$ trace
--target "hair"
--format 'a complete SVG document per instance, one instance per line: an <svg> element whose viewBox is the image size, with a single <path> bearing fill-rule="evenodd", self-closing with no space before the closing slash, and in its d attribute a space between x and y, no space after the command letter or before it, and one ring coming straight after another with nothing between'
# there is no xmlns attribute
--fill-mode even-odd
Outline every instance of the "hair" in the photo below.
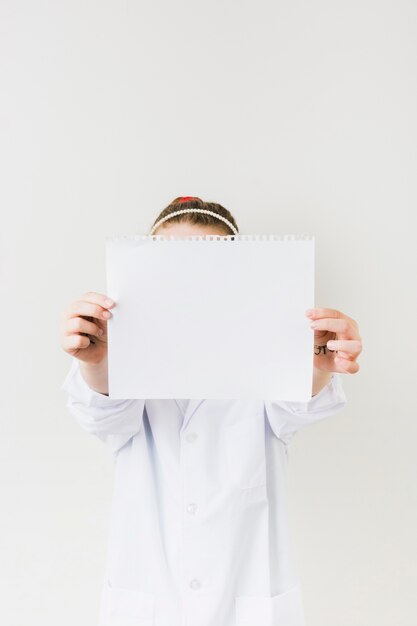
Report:
<svg viewBox="0 0 417 626"><path fill-rule="evenodd" d="M220 204L212 202L206 202L197 197L184 196L175 198L166 208L165 207L154 221L151 228L161 219L178 210L194 208L209 210L218 214L225 218L233 224L238 232L238 227L234 218L228 210ZM226 235L234 234L228 225L214 216L203 213L191 212L174 216L162 224L162 228L165 224L176 223L187 223L206 226L214 226L223 230Z"/></svg>

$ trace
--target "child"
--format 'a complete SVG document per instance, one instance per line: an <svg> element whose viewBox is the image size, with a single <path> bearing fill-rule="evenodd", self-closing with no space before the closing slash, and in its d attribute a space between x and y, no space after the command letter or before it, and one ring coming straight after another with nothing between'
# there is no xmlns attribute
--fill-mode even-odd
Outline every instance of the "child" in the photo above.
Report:
<svg viewBox="0 0 417 626"><path fill-rule="evenodd" d="M315 336L322 345L315 348L313 395L308 402L164 399L160 400L112 399L108 397L106 324L115 303L99 293L88 292L65 311L62 318L62 348L73 357L71 367L61 387L68 395L67 407L86 431L99 437L108 447L115 462L115 484L99 625L107 626L302 626L304 622L300 583L292 560L287 515L287 448L290 438L302 427L337 413L347 404L339 373L358 371L357 357L362 349L356 321L333 309L312 309L318 324ZM173 201L154 222L151 234L175 235L238 234L238 229L232 214L219 204L204 202L196 197L182 197ZM327 343L332 334L342 339Z"/></svg>

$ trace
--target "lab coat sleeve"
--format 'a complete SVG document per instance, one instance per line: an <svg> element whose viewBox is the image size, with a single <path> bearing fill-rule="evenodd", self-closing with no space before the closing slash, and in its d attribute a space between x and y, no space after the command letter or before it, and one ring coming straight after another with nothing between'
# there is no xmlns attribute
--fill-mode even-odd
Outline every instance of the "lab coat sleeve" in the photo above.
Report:
<svg viewBox="0 0 417 626"><path fill-rule="evenodd" d="M142 427L143 421L144 400L134 399L113 399L92 389L83 378L77 358L73 357L71 367L60 388L68 394L66 405L70 413L87 432L96 436L110 448L114 460L117 455L118 450L134 435L139 432Z"/></svg>
<svg viewBox="0 0 417 626"><path fill-rule="evenodd" d="M272 429L275 435L280 439L287 443L296 432L303 427L339 413L345 407L347 400L342 384L340 373L333 373L329 382L314 396L307 402L265 401L265 410Z"/></svg>

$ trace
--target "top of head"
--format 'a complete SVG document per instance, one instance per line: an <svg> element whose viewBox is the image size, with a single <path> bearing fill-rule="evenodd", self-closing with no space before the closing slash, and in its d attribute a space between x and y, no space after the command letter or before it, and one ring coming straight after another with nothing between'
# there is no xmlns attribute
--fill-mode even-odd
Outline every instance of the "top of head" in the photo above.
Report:
<svg viewBox="0 0 417 626"><path fill-rule="evenodd" d="M149 234L156 235L167 234L177 236L200 235L210 234L227 236L231 234L238 235L238 229L234 219L230 212L219 204L204 202L200 198L187 196L177 198L161 212L159 216L155 221Z"/></svg>

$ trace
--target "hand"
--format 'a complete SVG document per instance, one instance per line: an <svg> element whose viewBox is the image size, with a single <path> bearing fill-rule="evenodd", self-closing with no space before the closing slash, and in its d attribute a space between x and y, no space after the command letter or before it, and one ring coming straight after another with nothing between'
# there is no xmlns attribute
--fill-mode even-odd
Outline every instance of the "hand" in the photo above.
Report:
<svg viewBox="0 0 417 626"><path fill-rule="evenodd" d="M116 304L105 295L93 292L87 292L69 306L63 313L61 317L61 345L64 350L71 355L86 363L97 365L107 358L107 321L113 314L108 310Z"/></svg>
<svg viewBox="0 0 417 626"><path fill-rule="evenodd" d="M311 328L314 328L314 345L322 346L319 350L315 348L314 363L314 368L328 372L351 373L357 373L360 367L356 360L362 351L362 341L357 322L338 310L325 308L312 308L310 314L306 310L306 315L312 321Z"/></svg>

